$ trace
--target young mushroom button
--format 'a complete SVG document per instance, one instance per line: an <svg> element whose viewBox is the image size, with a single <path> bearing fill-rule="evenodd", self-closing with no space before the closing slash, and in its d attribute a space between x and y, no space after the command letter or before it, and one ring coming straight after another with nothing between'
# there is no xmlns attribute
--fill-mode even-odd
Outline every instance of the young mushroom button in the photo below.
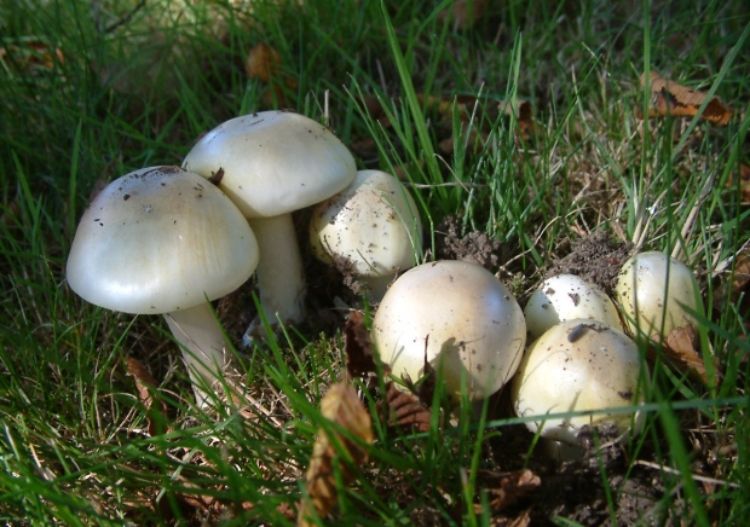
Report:
<svg viewBox="0 0 750 527"><path fill-rule="evenodd" d="M546 414L593 410L638 404L638 387L641 362L636 344L621 332L591 319L573 319L553 326L531 345L525 355L512 384L512 398L516 415L523 417L538 416L525 424L531 432L538 433L547 440L547 445L555 457L563 458L579 456L577 436L584 425L611 423L621 431L629 429L636 411L614 414L603 413L565 417L546 417Z"/></svg>
<svg viewBox="0 0 750 527"><path fill-rule="evenodd" d="M99 193L82 216L67 260L66 277L72 290L89 302L108 309L134 314L163 314L181 348L200 404L205 401L204 387L211 386L225 366L223 333L207 302L223 296L235 290L249 278L257 265L258 253L256 240L244 217L226 196L203 178L176 167L161 166L137 170L115 180Z"/></svg>
<svg viewBox="0 0 750 527"><path fill-rule="evenodd" d="M378 353L396 376L417 380L424 372L424 364L428 363L439 372L446 386L446 392L456 397L460 397L463 384L470 399L485 398L501 388L513 375L520 361L526 338L526 327L521 309L507 288L490 273L476 264L459 261L439 261L420 265L406 272L393 283L386 293L375 314L373 325L373 339Z"/></svg>
<svg viewBox="0 0 750 527"><path fill-rule="evenodd" d="M372 299L381 299L388 285L398 272L414 267L421 252L422 240L421 224L415 203L402 184L394 177L387 173L375 170L358 171L355 181L342 192L315 207L310 225L310 241L313 252L318 259L329 264L340 261L348 265L352 273L366 285Z"/></svg>
<svg viewBox="0 0 750 527"><path fill-rule="evenodd" d="M616 329L623 330L616 307L607 295L595 285L577 276L569 274L560 274L546 279L532 294L527 303L524 312L530 337L534 339L538 337L551 327L562 321L579 318L584 318L597 320Z"/></svg>
<svg viewBox="0 0 750 527"><path fill-rule="evenodd" d="M257 275L261 303L269 321L300 321L303 316L304 282L301 259L290 212L318 203L343 190L356 176L356 165L351 153L326 127L304 116L290 112L266 111L230 119L203 136L185 157L182 167L208 178L214 177L221 188L244 213L257 237L261 254Z"/></svg>
<svg viewBox="0 0 750 527"><path fill-rule="evenodd" d="M659 341L662 334L666 336L674 329L695 324L694 314L700 309L699 290L692 271L682 263L661 252L647 251L635 255L625 263L618 277L615 289L615 297L620 306L631 333L637 334L639 330Z"/></svg>

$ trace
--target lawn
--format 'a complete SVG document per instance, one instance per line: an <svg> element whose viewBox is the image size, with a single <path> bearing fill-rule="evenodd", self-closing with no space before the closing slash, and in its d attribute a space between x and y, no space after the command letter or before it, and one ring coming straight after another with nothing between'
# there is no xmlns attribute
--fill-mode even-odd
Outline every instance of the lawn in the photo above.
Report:
<svg viewBox="0 0 750 527"><path fill-rule="evenodd" d="M747 525L750 521L750 300L750 6L745 2L503 2L349 1L37 0L0 4L0 285L0 523L19 525L294 525L302 502L312 525ZM352 289L353 277L313 259L308 238L309 208L293 215L308 280L305 321L274 331L267 324L249 348L242 345L243 332L256 313L253 279L212 306L230 341L241 398L218 388L210 408L198 408L175 341L162 317L125 315L93 306L77 296L66 283L65 262L79 221L88 204L107 183L133 170L156 165L178 165L202 134L231 117L271 109L297 111L327 126L353 153L358 169L377 168L398 176L417 204L424 234L419 261L468 258L490 270L523 305L544 278L558 271L582 274L610 292L622 261L640 249L670 253L694 270L701 298L695 347L681 353L639 338L642 429L629 435L593 427L580 435L584 458L556 463L513 411L508 388L479 403L449 397L433 375L405 404L388 385L381 363L365 374L348 375L371 349L366 334L376 307ZM318 407L329 386L346 378L357 394L336 402L371 419L371 438L361 438L341 421L331 426ZM316 438L330 438L325 507L315 512L304 481ZM417 426L394 422L391 414L406 404L422 419Z"/></svg>

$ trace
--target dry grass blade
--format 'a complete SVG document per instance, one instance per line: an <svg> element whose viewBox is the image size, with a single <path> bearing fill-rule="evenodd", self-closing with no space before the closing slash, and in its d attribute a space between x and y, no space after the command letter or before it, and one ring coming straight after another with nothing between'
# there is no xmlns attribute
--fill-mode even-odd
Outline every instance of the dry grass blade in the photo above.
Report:
<svg viewBox="0 0 750 527"><path fill-rule="evenodd" d="M314 514L320 517L325 517L334 509L337 499L335 473L338 469L345 479L351 477L346 465L360 465L366 462L367 454L360 446L341 434L327 430L320 430L316 438L311 459L306 476L306 490L307 495L300 505L297 521L298 526L303 527L315 524L309 519ZM344 382L340 382L330 387L320 403L322 417L334 423L368 444L374 440L370 417L351 384ZM341 453L349 456L351 463L343 462ZM335 447L336 443L341 445L342 452Z"/></svg>
<svg viewBox="0 0 750 527"><path fill-rule="evenodd" d="M652 94L650 114L654 116L694 117L706 98L706 93L691 89L663 77L656 72L651 72L651 90ZM727 126L733 111L714 96L707 105L701 117L705 120L720 126ZM645 77L641 75L641 85L645 86Z"/></svg>
<svg viewBox="0 0 750 527"><path fill-rule="evenodd" d="M154 408L154 400L153 393L157 388L158 384L156 380L142 363L133 357L128 357L126 364L127 372L133 377L135 384L138 397L147 414L148 434L152 436L160 434L169 430L166 424L166 417L168 414L168 407L164 401L159 401L159 408Z"/></svg>

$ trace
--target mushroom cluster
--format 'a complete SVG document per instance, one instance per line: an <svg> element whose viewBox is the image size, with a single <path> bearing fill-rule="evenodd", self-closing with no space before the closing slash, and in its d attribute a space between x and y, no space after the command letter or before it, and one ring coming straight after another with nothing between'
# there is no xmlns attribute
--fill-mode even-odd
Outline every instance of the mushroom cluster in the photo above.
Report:
<svg viewBox="0 0 750 527"><path fill-rule="evenodd" d="M248 341L263 318L272 324L303 319L304 283L302 262L290 213L323 202L310 231L321 236L315 251L318 257L347 259L377 292L399 271L414 266L421 254L421 225L415 203L397 179L381 171L356 171L355 159L339 139L324 126L304 116L289 112L265 111L228 120L202 136L183 160L182 167L162 166L139 169L112 182L92 202L82 218L70 250L66 273L69 286L87 301L106 308L134 314L163 314L182 350L199 404L206 404L208 388L226 371L226 341L208 302L234 291L256 271L262 314L245 333Z"/></svg>

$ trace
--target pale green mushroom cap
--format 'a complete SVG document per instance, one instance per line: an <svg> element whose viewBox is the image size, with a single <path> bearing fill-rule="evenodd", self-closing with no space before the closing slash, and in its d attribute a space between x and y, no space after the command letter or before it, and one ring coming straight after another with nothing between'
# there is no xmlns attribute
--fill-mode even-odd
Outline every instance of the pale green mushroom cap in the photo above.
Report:
<svg viewBox="0 0 750 527"><path fill-rule="evenodd" d="M248 218L271 217L289 213L318 203L343 190L356 176L356 166L353 156L341 141L323 125L303 115L280 111L265 111L230 119L202 136L184 159L183 168L209 178L220 172L219 186L237 205Z"/></svg>
<svg viewBox="0 0 750 527"><path fill-rule="evenodd" d="M233 292L250 277L259 262L256 239L242 214L222 192L199 175L187 172L177 167L161 166L137 170L115 180L99 193L82 216L68 258L66 272L67 281L75 292L90 303L113 310L135 314L162 314L190 308Z"/></svg>
<svg viewBox="0 0 750 527"><path fill-rule="evenodd" d="M508 289L488 271L476 264L460 261L438 261L417 266L400 276L390 287L380 303L373 322L373 338L377 351L384 362L390 365L393 374L416 381L424 372L425 361L442 373L447 393L457 397L461 394L461 387L464 382L470 399L481 399L494 393L510 380L519 364L526 339L526 327L521 309Z"/></svg>

